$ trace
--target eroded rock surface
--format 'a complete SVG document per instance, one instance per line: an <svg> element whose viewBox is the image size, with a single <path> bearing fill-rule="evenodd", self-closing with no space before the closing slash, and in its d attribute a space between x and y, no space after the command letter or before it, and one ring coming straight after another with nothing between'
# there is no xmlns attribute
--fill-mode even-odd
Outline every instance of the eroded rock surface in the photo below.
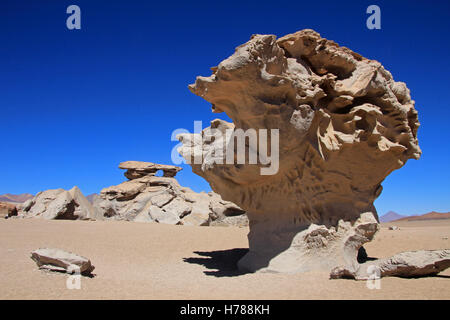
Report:
<svg viewBox="0 0 450 320"><path fill-rule="evenodd" d="M419 277L436 275L441 272L450 267L450 250L423 250L419 251L403 252L389 258L372 261L353 266L348 265L334 268L331 272L330 278L334 279L343 278L350 278L358 280L376 279L382 277L390 276L405 277Z"/></svg>
<svg viewBox="0 0 450 320"><path fill-rule="evenodd" d="M378 218L373 202L381 194L381 183L390 172L403 166L408 159L419 159L421 152L417 142L418 116L405 83L394 81L392 76L379 62L367 59L350 50L322 37L313 30L303 30L278 39L273 35L253 35L251 40L237 48L234 54L212 69L214 73L209 77L198 77L195 83L189 87L192 92L212 103L213 112L225 112L234 122L215 120L201 134L181 134L178 139L184 144L179 150L180 154L191 163L194 172L207 180L215 192L246 210L250 223L249 243L250 251L238 264L243 269L291 272L321 269L328 271L350 257L354 258L359 246L372 238L375 232L360 233L358 220L372 221L370 225L376 226ZM244 164L230 165L225 162L225 153L233 137L216 135L217 131L224 132L228 129L279 129L279 161L277 174L263 175L261 171L274 163ZM320 226L322 249L311 247L308 241L311 225ZM267 154L278 151L270 145L270 134ZM347 226L342 235L338 232L343 225ZM315 252L319 252L323 259L317 259ZM258 131L258 141L262 138Z"/></svg>
<svg viewBox="0 0 450 320"><path fill-rule="evenodd" d="M67 252L63 250L59 249L47 248L42 248L31 252L31 257L36 263L40 269L52 271L72 273L76 273L84 275L90 275L95 268L92 264L90 260L86 258L73 253Z"/></svg>
<svg viewBox="0 0 450 320"><path fill-rule="evenodd" d="M120 163L119 168L126 169L125 175L129 180L118 185L106 188L101 191L100 195L94 198L94 205L105 218L109 219L124 220L140 222L154 222L183 225L227 225L244 226L248 224L244 210L229 201L224 201L219 195L212 192L207 193L203 192L197 193L189 188L180 186L178 182L174 177L181 167L134 161ZM163 176L154 176L157 170L163 171Z"/></svg>
<svg viewBox="0 0 450 320"><path fill-rule="evenodd" d="M34 217L46 219L83 220L93 220L102 219L102 217L99 213L83 195L78 187L75 187L70 190L59 189L47 190L39 193L33 198L24 202L19 211L19 216L28 217Z"/></svg>

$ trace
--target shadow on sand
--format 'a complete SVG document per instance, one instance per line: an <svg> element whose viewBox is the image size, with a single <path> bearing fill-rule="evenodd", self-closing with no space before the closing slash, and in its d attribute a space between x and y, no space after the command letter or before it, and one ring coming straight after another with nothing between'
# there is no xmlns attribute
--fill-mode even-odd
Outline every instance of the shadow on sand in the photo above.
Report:
<svg viewBox="0 0 450 320"><path fill-rule="evenodd" d="M183 258L183 261L189 263L202 265L208 269L215 270L213 271L203 271L206 275L218 277L231 277L238 276L248 273L237 269L237 262L250 250L242 248L236 248L234 249L215 251L203 252L195 251L194 253L202 257L197 257Z"/></svg>

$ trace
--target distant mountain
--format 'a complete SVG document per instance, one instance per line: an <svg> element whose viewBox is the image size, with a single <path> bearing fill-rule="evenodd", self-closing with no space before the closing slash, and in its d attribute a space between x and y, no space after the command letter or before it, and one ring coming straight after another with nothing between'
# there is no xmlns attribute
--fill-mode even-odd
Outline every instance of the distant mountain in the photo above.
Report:
<svg viewBox="0 0 450 320"><path fill-rule="evenodd" d="M407 216L401 215L393 211L390 211L388 212L379 218L380 220L380 222L389 222L401 219L406 217Z"/></svg>
<svg viewBox="0 0 450 320"><path fill-rule="evenodd" d="M97 195L98 194L94 193L92 194L91 194L87 196L86 197L91 204L93 203L94 199Z"/></svg>
<svg viewBox="0 0 450 320"><path fill-rule="evenodd" d="M403 217L403 218L396 220L399 221L416 221L429 220L433 220L450 219L450 212L445 213L441 213L433 211L422 215L412 216Z"/></svg>
<svg viewBox="0 0 450 320"><path fill-rule="evenodd" d="M28 193L24 193L24 194L15 195L11 194L8 194L0 195L0 201L4 202L15 203L22 203L34 197L34 196Z"/></svg>

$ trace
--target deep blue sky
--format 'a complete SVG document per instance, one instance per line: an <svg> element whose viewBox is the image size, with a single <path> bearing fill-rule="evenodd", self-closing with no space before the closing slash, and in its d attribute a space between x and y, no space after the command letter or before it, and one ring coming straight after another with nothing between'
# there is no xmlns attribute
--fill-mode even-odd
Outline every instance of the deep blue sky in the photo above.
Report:
<svg viewBox="0 0 450 320"><path fill-rule="evenodd" d="M391 210L407 215L432 211L450 211L449 129L450 109L448 100L450 67L449 60L450 5L448 1L243 1L129 1L1 0L0 5L0 138L0 193L34 193L51 188L79 186L86 195L126 180L117 166L121 161L134 160L171 163L170 153L176 142L169 141L172 131L177 128L193 129L193 120L202 120L204 126L219 115L210 113L210 105L186 89L197 75L210 76L210 68L233 53L235 47L247 41L255 33L283 35L311 27L322 35L367 57L380 61L393 75L395 80L406 82L416 103L420 121L419 142L424 154L419 161L411 160L401 169L390 175L383 184L384 190L376 204L379 214ZM188 165L178 175L180 183L196 190L210 190L207 182L192 173ZM82 29L71 31L66 28L66 7L72 4L80 5L82 13ZM381 7L382 30L366 29L366 7L374 3Z"/></svg>

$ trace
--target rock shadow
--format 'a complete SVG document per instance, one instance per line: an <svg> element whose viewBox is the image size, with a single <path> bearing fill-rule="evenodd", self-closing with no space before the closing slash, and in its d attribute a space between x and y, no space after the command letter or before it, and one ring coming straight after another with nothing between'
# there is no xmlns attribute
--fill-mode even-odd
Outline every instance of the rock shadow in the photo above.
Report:
<svg viewBox="0 0 450 320"><path fill-rule="evenodd" d="M204 271L204 274L211 276L220 277L229 277L240 276L249 273L238 269L237 263L244 255L248 253L249 249L243 248L235 248L235 249L212 251L206 252L194 251L194 253L202 257L197 257L183 258L183 261L189 263L202 265L208 269L215 270L213 271Z"/></svg>

